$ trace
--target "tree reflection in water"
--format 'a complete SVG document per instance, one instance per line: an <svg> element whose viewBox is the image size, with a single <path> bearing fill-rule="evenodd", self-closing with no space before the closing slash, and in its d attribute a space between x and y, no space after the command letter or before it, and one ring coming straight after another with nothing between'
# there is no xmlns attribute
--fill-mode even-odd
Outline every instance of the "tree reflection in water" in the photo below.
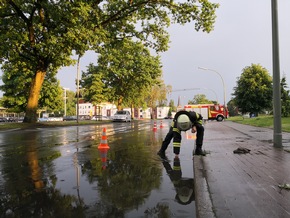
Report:
<svg viewBox="0 0 290 218"><path fill-rule="evenodd" d="M89 212L88 211L89 216L93 214L97 217L124 217L127 212L137 208L145 202L152 190L158 188L161 182L160 180L162 173L161 165L156 163L152 158L151 146L144 146L148 140L148 136L140 134L139 136L133 135L125 141L123 141L116 135L110 138L110 149L108 153L108 162L106 170L102 170L102 164L100 158L91 159L82 164L82 173L85 174L91 183L97 182L100 199L93 207L88 208ZM96 148L92 148L91 151L85 151L91 154L98 151L92 151ZM79 155L87 156L87 154L81 154Z"/></svg>
<svg viewBox="0 0 290 218"><path fill-rule="evenodd" d="M169 206L164 203L158 203L154 209L147 209L146 204L151 195L152 191L156 192L161 187L163 170L162 165L156 155L156 150L160 145L162 137L152 131L127 132L124 141L124 135L116 133L109 138L110 149L107 158L107 166L104 170L97 146L101 140L86 136L86 132L82 129L80 137L87 137L90 141L83 140L79 141L70 136L67 140L59 140L60 131L52 131L44 140L43 135L47 134L43 131L32 130L27 134L16 134L12 136L14 141L8 146L2 143L1 148L0 166L1 170L0 181L0 217L120 217L125 217L132 211L148 216L153 213L168 214ZM0 141L8 143L11 135L7 134ZM81 191L91 191L89 197ZM74 141L64 145L62 141ZM75 131L67 133L76 136ZM66 153L67 149L72 153ZM137 131L140 128L136 126Z"/></svg>
<svg viewBox="0 0 290 218"><path fill-rule="evenodd" d="M60 156L60 153L55 151L52 149L40 149L37 132L30 131L29 134L14 134L13 137L18 137L18 141L23 143L15 145L2 146L2 156L0 165L1 167L2 176L0 186L0 216L3 217L85 217L84 213L85 209L75 196L65 195L54 187L56 182L57 178L54 174L50 173L54 171L52 161ZM10 138L8 133L8 138L2 140L9 142Z"/></svg>

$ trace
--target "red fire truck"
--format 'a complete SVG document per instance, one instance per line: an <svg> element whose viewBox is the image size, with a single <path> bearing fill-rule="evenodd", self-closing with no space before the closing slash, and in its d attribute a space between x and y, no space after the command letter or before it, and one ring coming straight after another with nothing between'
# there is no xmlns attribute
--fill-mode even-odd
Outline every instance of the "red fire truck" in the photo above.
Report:
<svg viewBox="0 0 290 218"><path fill-rule="evenodd" d="M224 109L224 107L223 105L215 104L196 104L194 105L185 105L184 108L187 111L194 111L200 113L203 117L204 120L213 120L222 121L226 118L228 118L228 111Z"/></svg>

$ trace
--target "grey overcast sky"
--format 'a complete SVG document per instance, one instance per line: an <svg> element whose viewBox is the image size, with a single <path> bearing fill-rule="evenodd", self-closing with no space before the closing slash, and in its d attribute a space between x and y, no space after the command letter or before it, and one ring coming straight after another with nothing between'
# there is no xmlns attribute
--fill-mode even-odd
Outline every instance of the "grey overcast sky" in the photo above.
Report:
<svg viewBox="0 0 290 218"><path fill-rule="evenodd" d="M183 106L197 94L205 94L208 99L213 100L217 100L223 104L224 100L222 77L225 83L226 95L226 103L232 98L233 89L236 85L237 78L241 75L243 68L255 64L259 64L267 69L272 77L272 31L271 0L212 0L221 5L216 13L217 17L214 30L210 33L196 32L194 29L194 23L188 24L184 26L178 25L173 25L169 28L170 36L170 49L166 52L161 54L163 69L163 78L166 85L172 85L173 90L194 89L199 90L176 91L168 96L168 100L173 99L176 105L179 95ZM285 73L287 85L290 84L290 0L277 0L278 4L278 8L280 61L280 68L281 78ZM62 86L74 91L76 89L75 82L77 70L75 66L60 69L58 77ZM96 55L92 52L88 52L81 60L81 70L85 71L88 64L96 61ZM208 68L218 72L208 71L198 69L198 67Z"/></svg>

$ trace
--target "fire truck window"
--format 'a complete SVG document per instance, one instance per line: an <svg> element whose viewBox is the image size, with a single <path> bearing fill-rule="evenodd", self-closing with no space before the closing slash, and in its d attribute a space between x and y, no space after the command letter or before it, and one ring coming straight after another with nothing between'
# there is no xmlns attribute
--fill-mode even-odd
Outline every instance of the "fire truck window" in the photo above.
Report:
<svg viewBox="0 0 290 218"><path fill-rule="evenodd" d="M215 109L218 111L219 110L219 106L217 105L215 105Z"/></svg>
<svg viewBox="0 0 290 218"><path fill-rule="evenodd" d="M215 107L214 106L210 106L210 110L213 111L215 110Z"/></svg>

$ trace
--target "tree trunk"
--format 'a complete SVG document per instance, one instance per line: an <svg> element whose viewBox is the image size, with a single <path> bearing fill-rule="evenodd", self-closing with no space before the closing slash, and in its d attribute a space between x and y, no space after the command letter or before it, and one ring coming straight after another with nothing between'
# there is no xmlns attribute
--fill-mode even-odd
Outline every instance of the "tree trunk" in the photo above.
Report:
<svg viewBox="0 0 290 218"><path fill-rule="evenodd" d="M135 116L134 111L134 106L135 105L131 104L131 117L133 120Z"/></svg>
<svg viewBox="0 0 290 218"><path fill-rule="evenodd" d="M45 72L38 70L35 75L35 76L32 81L31 84L28 100L27 104L25 117L23 122L28 123L36 123L38 118L37 114L38 104L39 97L40 93L45 76L46 72Z"/></svg>
<svg viewBox="0 0 290 218"><path fill-rule="evenodd" d="M117 102L117 110L122 110L123 109L122 106L123 98L119 98Z"/></svg>

